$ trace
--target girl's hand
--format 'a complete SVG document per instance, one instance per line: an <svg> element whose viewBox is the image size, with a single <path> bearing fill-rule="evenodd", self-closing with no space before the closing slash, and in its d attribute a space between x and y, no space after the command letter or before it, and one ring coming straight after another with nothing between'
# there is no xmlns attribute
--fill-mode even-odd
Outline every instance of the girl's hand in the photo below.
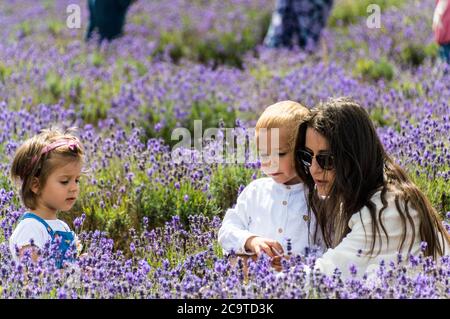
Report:
<svg viewBox="0 0 450 319"><path fill-rule="evenodd" d="M281 245L278 241L267 238L257 236L253 236L248 238L245 244L245 249L249 252L255 253L259 257L261 253L265 253L272 258L276 256L282 256L283 252L283 249Z"/></svg>
<svg viewBox="0 0 450 319"><path fill-rule="evenodd" d="M82 256L82 255L83 246L81 242L77 237L76 239L76 244L77 256Z"/></svg>

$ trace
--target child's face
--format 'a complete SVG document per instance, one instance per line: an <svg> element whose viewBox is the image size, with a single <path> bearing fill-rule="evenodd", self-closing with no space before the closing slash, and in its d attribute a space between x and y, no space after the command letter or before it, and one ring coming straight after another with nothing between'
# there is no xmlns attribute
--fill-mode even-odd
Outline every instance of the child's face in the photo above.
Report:
<svg viewBox="0 0 450 319"><path fill-rule="evenodd" d="M79 192L79 182L82 166L81 161L72 161L65 165L58 167L50 174L44 187L41 191L37 201L38 203L36 210L50 215L55 214L58 210L63 211L67 211L71 209L77 199Z"/></svg>
<svg viewBox="0 0 450 319"><path fill-rule="evenodd" d="M294 155L292 150L289 146L288 141L289 136L286 128L274 129L267 129L267 138L264 138L264 131L260 131L258 134L258 152L260 156L261 164L261 168L264 173L272 178L275 182L288 185L295 184L301 182L300 178L296 175L294 160Z"/></svg>

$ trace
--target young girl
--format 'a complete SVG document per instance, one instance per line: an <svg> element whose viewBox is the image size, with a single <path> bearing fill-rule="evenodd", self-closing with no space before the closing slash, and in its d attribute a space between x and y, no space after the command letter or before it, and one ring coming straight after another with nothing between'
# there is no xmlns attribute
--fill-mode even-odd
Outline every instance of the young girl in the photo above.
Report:
<svg viewBox="0 0 450 319"><path fill-rule="evenodd" d="M308 113L308 109L294 101L283 101L268 107L260 117L256 125L256 134L258 151L261 158L261 168L268 177L257 179L249 184L238 197L235 207L228 210L218 234L218 240L223 249L227 252L233 251L238 254L260 255L264 253L273 259L287 253L289 245L292 253L303 253L304 248L314 244L310 237L310 227L314 222L307 213L303 184L295 172L294 159L294 145L298 127ZM274 139L271 135L279 133L279 136ZM263 138L263 129L267 134L266 139Z"/></svg>
<svg viewBox="0 0 450 319"><path fill-rule="evenodd" d="M358 276L377 268L381 260L388 262L397 260L398 252L404 256L409 254L416 255L421 252L421 241L428 243L424 254L436 257L449 253L450 236L444 228L440 219L427 198L410 179L407 175L386 153L367 112L352 100L344 98L337 98L315 107L306 121L300 125L296 146L296 170L309 189L308 198L308 206L315 214L326 244L330 248L316 263L316 268L330 276L338 267L345 278L349 275L350 264L357 266Z"/></svg>
<svg viewBox="0 0 450 319"><path fill-rule="evenodd" d="M75 236L67 224L57 218L57 212L70 210L78 197L79 189L79 182L83 161L83 149L81 144L75 136L52 129L44 130L39 134L27 140L16 152L11 169L11 176L15 184L20 186L20 196L28 212L23 215L10 238L10 250L13 257L16 261L23 256L25 249L31 249L32 260L36 261L38 257L38 249L42 249L48 241L54 242L58 236L60 241L58 254L55 258L57 267L61 268L63 262L66 258L65 254L75 242Z"/></svg>

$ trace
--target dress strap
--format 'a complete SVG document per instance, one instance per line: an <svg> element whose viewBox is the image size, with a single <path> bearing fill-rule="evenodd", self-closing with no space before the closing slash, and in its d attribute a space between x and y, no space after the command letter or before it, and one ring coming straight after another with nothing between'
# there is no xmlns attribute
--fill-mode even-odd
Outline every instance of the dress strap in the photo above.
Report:
<svg viewBox="0 0 450 319"><path fill-rule="evenodd" d="M33 213L29 212L27 212L19 219L21 220L25 220L23 219L31 218L36 220L43 224L46 229L48 233L51 237L53 240L54 236L54 232L50 226L45 221L45 220Z"/></svg>

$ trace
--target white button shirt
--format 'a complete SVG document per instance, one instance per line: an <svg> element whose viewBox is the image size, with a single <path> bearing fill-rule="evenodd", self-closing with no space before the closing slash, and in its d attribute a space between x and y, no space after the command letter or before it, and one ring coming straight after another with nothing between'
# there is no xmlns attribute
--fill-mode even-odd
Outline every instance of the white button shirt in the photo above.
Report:
<svg viewBox="0 0 450 319"><path fill-rule="evenodd" d="M226 253L233 250L238 254L246 254L245 245L248 238L252 236L266 237L277 241L282 245L285 253L287 253L287 241L291 240L292 254L304 253L304 248L313 245L313 235L315 228L315 220L312 215L308 216L304 187L303 183L292 185L277 184L272 178L261 178L251 182L238 197L235 207L227 210L218 235L218 241Z"/></svg>

